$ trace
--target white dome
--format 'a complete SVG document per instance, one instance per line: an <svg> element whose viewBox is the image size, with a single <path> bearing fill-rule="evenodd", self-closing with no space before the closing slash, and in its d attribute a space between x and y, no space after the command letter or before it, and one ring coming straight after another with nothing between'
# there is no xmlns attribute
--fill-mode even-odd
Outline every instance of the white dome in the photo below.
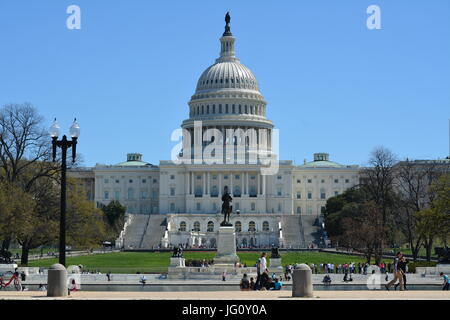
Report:
<svg viewBox="0 0 450 320"><path fill-rule="evenodd" d="M232 61L217 62L205 70L200 77L197 83L196 94L200 93L204 90L217 89L244 89L256 91L259 93L259 89L257 81L252 71L236 59Z"/></svg>

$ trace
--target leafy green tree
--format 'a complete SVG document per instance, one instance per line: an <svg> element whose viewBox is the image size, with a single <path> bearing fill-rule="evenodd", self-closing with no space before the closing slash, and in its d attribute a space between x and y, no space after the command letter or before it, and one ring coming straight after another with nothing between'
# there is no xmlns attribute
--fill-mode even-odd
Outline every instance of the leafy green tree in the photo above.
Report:
<svg viewBox="0 0 450 320"><path fill-rule="evenodd" d="M116 239L122 230L124 226L125 220L126 207L122 206L120 202L116 200L112 200L108 205L101 207L104 214L105 220L107 221L108 229L108 238L112 243Z"/></svg>

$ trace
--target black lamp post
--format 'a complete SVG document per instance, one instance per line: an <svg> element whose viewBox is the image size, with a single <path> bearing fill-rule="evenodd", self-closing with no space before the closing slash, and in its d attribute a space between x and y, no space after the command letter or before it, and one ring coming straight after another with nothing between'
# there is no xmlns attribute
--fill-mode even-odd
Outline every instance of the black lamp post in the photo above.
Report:
<svg viewBox="0 0 450 320"><path fill-rule="evenodd" d="M66 167L67 149L72 148L72 162L75 162L76 156L76 151L77 139L80 134L80 128L75 119L70 129L71 141L67 140L66 135L63 135L62 139L58 140L60 129L59 125L55 118L54 122L50 128L49 132L52 139L52 154L53 162L55 161L56 155L57 147L61 148L61 190L60 213L60 226L59 259L59 263L65 266L66 250L66 172L67 166Z"/></svg>

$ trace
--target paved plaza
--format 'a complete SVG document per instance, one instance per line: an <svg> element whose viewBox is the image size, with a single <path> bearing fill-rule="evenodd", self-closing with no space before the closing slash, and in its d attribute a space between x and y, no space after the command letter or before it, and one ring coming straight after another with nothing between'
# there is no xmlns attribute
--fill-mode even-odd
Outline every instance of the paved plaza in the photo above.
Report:
<svg viewBox="0 0 450 320"><path fill-rule="evenodd" d="M81 291L77 292L72 292L71 295L63 298L50 298L46 296L46 292L28 291L23 292L7 291L0 291L0 300L72 300L178 300L235 300L239 301L246 300L346 300L350 299L353 300L450 300L450 291L371 291L318 291L314 292L314 298L293 298L290 291L253 291L249 292L235 291L226 292L222 291L202 292L85 292Z"/></svg>

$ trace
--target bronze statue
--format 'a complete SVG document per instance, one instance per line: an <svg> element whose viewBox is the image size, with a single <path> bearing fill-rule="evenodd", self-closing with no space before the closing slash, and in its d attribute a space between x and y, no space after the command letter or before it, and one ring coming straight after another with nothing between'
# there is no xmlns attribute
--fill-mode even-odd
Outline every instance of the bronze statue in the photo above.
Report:
<svg viewBox="0 0 450 320"><path fill-rule="evenodd" d="M172 257L183 257L182 248L180 247L176 246L173 248L173 252Z"/></svg>
<svg viewBox="0 0 450 320"><path fill-rule="evenodd" d="M271 258L273 259L280 258L279 249L278 247L272 247L271 252Z"/></svg>
<svg viewBox="0 0 450 320"><path fill-rule="evenodd" d="M229 221L231 210L232 212L232 208L231 201L232 203L232 198L228 192L228 188L226 186L224 189L224 193L222 197L223 204L222 205L222 214L224 215L224 219L222 223L221 222L221 226L232 226L232 225Z"/></svg>
<svg viewBox="0 0 450 320"><path fill-rule="evenodd" d="M225 28L225 33L224 31L223 36L232 36L230 29L229 22L230 24L231 18L229 12L227 12L225 18L226 25Z"/></svg>
<svg viewBox="0 0 450 320"><path fill-rule="evenodd" d="M229 24L231 19L230 14L229 16L229 12L227 12L225 18L226 25L227 24Z"/></svg>

